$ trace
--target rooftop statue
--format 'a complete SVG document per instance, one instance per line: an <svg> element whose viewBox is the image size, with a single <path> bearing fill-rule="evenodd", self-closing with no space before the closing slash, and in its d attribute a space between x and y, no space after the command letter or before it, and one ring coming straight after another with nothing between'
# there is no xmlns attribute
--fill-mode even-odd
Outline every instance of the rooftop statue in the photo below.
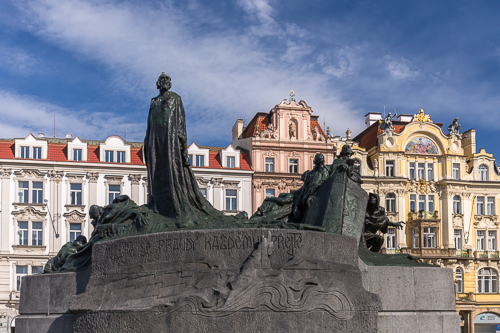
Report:
<svg viewBox="0 0 500 333"><path fill-rule="evenodd" d="M395 113L393 116L390 111L387 116L386 116L382 122L380 119L380 127L382 131L387 132L392 130L393 132L394 128L392 124L392 119L396 117L397 117L397 113L396 109L394 109Z"/></svg>
<svg viewBox="0 0 500 333"><path fill-rule="evenodd" d="M454 135L461 139L461 135L459 132L460 128L461 130L461 125L459 124L458 123L459 118L458 117L453 120L452 124L449 125L447 129L448 129L450 135Z"/></svg>

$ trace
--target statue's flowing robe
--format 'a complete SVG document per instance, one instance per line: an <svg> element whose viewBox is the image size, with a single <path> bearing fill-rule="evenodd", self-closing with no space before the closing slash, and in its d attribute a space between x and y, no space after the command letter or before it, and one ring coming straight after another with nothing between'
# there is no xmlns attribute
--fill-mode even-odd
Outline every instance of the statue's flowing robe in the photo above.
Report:
<svg viewBox="0 0 500 333"><path fill-rule="evenodd" d="M203 196L200 191L197 182L191 169L186 163L188 158L187 145L187 136L185 120L185 113L180 95L169 91L166 95L161 95L152 99L147 124L147 130L144 142L144 154L146 162L148 177L148 186L150 197L150 206L164 216L176 219L181 219L187 222L192 221L201 215L220 215Z"/></svg>

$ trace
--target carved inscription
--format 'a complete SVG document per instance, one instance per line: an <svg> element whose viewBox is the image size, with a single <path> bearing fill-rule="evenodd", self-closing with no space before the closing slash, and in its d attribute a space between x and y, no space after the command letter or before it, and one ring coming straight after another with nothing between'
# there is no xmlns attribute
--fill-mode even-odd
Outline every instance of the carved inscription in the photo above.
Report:
<svg viewBox="0 0 500 333"><path fill-rule="evenodd" d="M209 237L205 237L204 242L205 246L205 250L222 250L243 249L253 249L256 243L260 242L261 238L260 237L244 236L230 236L221 234Z"/></svg>
<svg viewBox="0 0 500 333"><path fill-rule="evenodd" d="M197 247L197 238L182 238L172 238L160 239L158 242L158 246L160 253L164 251L195 251Z"/></svg>
<svg viewBox="0 0 500 333"><path fill-rule="evenodd" d="M293 257L295 249L301 248L302 246L302 235L299 233L287 233L287 235L286 236L282 235L272 235L271 240L274 244L276 249L283 249L287 250L287 254L292 255Z"/></svg>

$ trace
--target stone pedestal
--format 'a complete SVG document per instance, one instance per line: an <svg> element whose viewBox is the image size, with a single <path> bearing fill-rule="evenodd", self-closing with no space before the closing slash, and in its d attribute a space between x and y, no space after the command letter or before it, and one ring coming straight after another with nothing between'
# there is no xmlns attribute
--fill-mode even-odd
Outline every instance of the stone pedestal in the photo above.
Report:
<svg viewBox="0 0 500 333"><path fill-rule="evenodd" d="M395 328L409 324L418 333L417 324L427 328L427 332L453 332L458 330L458 316L451 315L455 306L451 271L438 268L384 267L367 267L358 261L357 240L350 237L320 232L277 229L220 229L158 233L113 240L95 244L92 250L92 264L89 272L48 274L26 277L23 283L20 310L21 314L16 321L18 332L121 332L374 332L407 332ZM419 295L427 282L426 277L441 281L444 289L435 288Z"/></svg>

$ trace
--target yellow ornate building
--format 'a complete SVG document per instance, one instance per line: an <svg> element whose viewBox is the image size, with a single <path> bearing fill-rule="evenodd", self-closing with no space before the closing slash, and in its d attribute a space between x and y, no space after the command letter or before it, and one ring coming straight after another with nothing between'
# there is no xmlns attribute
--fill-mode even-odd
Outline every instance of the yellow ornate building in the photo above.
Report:
<svg viewBox="0 0 500 333"><path fill-rule="evenodd" d="M405 253L413 255L426 262L454 269L457 294L457 311L462 317L463 332L495 332L495 325L500 323L499 271L500 267L498 232L498 209L500 197L500 175L493 156L481 148L478 153L476 146L476 132L472 129L461 133L457 118L444 132L442 124L433 122L430 117L421 109L416 115L400 115L396 118L390 115L382 119L381 113L367 113L366 118L366 129L353 138L354 158L358 159L364 183L364 189L378 194L390 220L394 222L402 221L406 223L403 230L390 229L385 237L384 251L388 253Z"/></svg>

